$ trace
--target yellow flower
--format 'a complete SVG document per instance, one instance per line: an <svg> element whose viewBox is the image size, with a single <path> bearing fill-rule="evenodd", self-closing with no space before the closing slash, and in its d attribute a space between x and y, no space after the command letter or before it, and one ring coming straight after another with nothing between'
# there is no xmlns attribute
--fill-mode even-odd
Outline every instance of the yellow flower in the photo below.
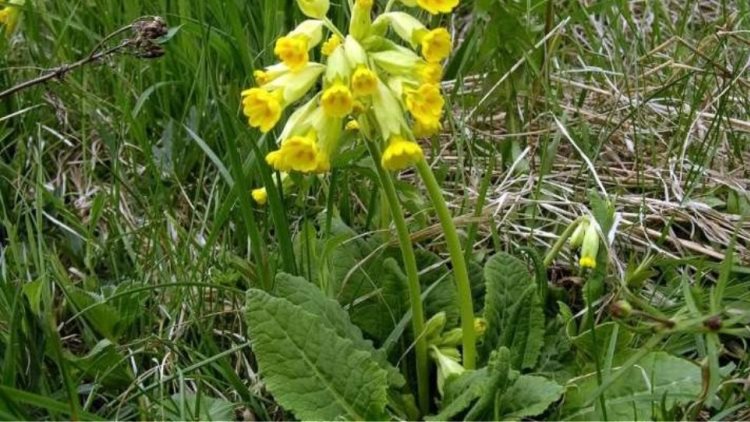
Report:
<svg viewBox="0 0 750 422"><path fill-rule="evenodd" d="M474 322L474 329L478 337L479 337L483 336L487 329L487 324L488 326L487 320L483 318L475 317Z"/></svg>
<svg viewBox="0 0 750 422"><path fill-rule="evenodd" d="M4 25L6 34L9 37L13 32L18 23L19 18L21 10L18 6L22 6L25 2L25 0L11 0L10 4L0 9L0 24Z"/></svg>
<svg viewBox="0 0 750 422"><path fill-rule="evenodd" d="M255 80L256 83L260 86L264 85L265 84L270 80L268 75L266 71L261 70L257 70L253 72L253 76Z"/></svg>
<svg viewBox="0 0 750 422"><path fill-rule="evenodd" d="M437 63L445 59L450 55L452 47L452 42L450 34L446 29L441 27L428 32L421 37L421 52L426 61L432 63Z"/></svg>
<svg viewBox="0 0 750 422"><path fill-rule="evenodd" d="M351 113L354 100L351 92L348 87L340 83L335 83L324 91L321 98L321 104L324 111L327 116L341 118Z"/></svg>
<svg viewBox="0 0 750 422"><path fill-rule="evenodd" d="M381 165L388 170L400 170L413 165L424 157L422 149L419 145L414 142L407 140L398 135L391 138L388 146L384 152L381 161Z"/></svg>
<svg viewBox="0 0 750 422"><path fill-rule="evenodd" d="M260 205L262 205L266 204L268 198L267 194L267 190L264 188L259 188L251 191L251 195L254 201Z"/></svg>
<svg viewBox="0 0 750 422"><path fill-rule="evenodd" d="M275 169L283 172L296 171L307 173L312 172L317 170L319 165L318 149L313 131L309 136L293 136L283 141L280 149L269 153L266 157L266 162Z"/></svg>
<svg viewBox="0 0 750 422"><path fill-rule="evenodd" d="M445 13L449 13L459 4L459 0L416 0L417 4L423 9L427 11L432 14Z"/></svg>
<svg viewBox="0 0 750 422"><path fill-rule="evenodd" d="M306 16L317 19L322 19L326 14L329 8L329 0L297 0L297 4L300 9Z"/></svg>
<svg viewBox="0 0 750 422"><path fill-rule="evenodd" d="M439 120L442 114L442 110L444 105L444 100L441 94L438 85L434 84L423 84L417 89L407 90L406 97L406 104L408 109L416 120L420 121L425 125L429 124L434 125L434 122Z"/></svg>
<svg viewBox="0 0 750 422"><path fill-rule="evenodd" d="M373 7L373 0L356 0L356 5L359 7L366 8L364 9L369 9Z"/></svg>
<svg viewBox="0 0 750 422"><path fill-rule="evenodd" d="M443 67L438 63L426 63L419 66L418 71L419 78L422 83L431 84L439 84L442 79Z"/></svg>
<svg viewBox="0 0 750 422"><path fill-rule="evenodd" d="M280 90L272 93L260 88L252 88L242 92L242 96L243 112L248 118L250 126L258 128L265 133L271 130L280 119L283 108L281 101Z"/></svg>
<svg viewBox="0 0 750 422"><path fill-rule="evenodd" d="M358 121L353 119L353 120L348 121L345 126L345 129L348 131L358 131L360 128Z"/></svg>
<svg viewBox="0 0 750 422"><path fill-rule="evenodd" d="M377 84L378 82L377 75L372 71L366 67L360 66L355 71L352 76L351 86L354 95L359 97L362 96L367 96L373 94L377 89Z"/></svg>
<svg viewBox="0 0 750 422"><path fill-rule="evenodd" d="M595 221L591 220L587 227L586 227L582 242L581 253L579 264L582 268L596 268L596 260L598 253L599 245L600 241L598 231L598 225Z"/></svg>
<svg viewBox="0 0 750 422"><path fill-rule="evenodd" d="M439 120L428 120L430 121L415 120L413 128L413 132L415 136L420 138L425 137L429 137L434 135L438 133L443 128Z"/></svg>
<svg viewBox="0 0 750 422"><path fill-rule="evenodd" d="M306 66L309 60L308 47L308 38L301 35L295 36L285 36L278 39L275 44L274 53L287 67L293 71L297 71L300 70Z"/></svg>
<svg viewBox="0 0 750 422"><path fill-rule="evenodd" d="M325 56L330 56L336 48L337 48L342 44L342 40L339 36L334 34L327 40L323 44L321 49L321 53Z"/></svg>

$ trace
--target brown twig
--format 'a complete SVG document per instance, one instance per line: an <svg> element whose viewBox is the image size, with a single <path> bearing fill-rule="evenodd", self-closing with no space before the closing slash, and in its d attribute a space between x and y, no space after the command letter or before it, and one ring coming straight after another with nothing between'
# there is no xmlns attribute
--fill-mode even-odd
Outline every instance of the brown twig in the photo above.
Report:
<svg viewBox="0 0 750 422"><path fill-rule="evenodd" d="M48 81L52 79L60 79L73 70L106 57L114 54L127 47L134 47L139 50L138 55L145 58L154 58L163 55L163 49L152 41L167 33L167 26L163 19L159 17L138 18L140 19L113 32L102 39L87 56L71 64L65 64L49 70L45 74L18 84L0 93L0 100L22 90ZM105 42L122 33L132 29L135 33L135 37L125 39L117 45L103 51L99 51Z"/></svg>

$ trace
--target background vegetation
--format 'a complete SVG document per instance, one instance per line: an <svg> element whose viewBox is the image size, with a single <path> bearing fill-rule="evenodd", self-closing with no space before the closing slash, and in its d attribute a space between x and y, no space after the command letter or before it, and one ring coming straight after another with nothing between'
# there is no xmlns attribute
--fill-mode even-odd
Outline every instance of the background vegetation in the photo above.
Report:
<svg viewBox="0 0 750 422"><path fill-rule="evenodd" d="M251 84L252 71L273 61L271 45L299 19L292 0L173 0L108 2L81 0L28 2L17 34L0 42L0 87L6 88L56 66L83 58L108 34L144 15L161 15L176 32L164 46L166 55L154 60L121 54L0 101L0 416L9 419L115 418L120 419L208 418L289 419L264 388L248 340L243 310L246 289L259 284L259 267L250 258L249 232L258 229L271 273L282 269L284 251L295 254L295 265L285 270L313 279L323 261L336 274L362 278L381 273L359 252L393 254L397 245L387 241L388 218L367 163L354 163L324 178L301 181L285 198L285 217L251 203L249 189L262 185L266 165L257 161L275 141L248 128L240 110L240 91ZM497 252L543 257L568 224L591 208L595 215L614 215L608 263L592 273L582 273L568 248L544 271L554 300L566 304L578 339L554 346L573 354L569 368L581 368L601 360L617 366L641 349L664 350L704 366L702 398L675 409L662 405L656 418L747 418L749 362L745 341L750 307L750 181L750 99L750 6L743 0L598 0L464 0L458 13L444 21L457 42L443 85L451 107L444 134L424 145L451 204L475 266ZM646 330L607 342L586 340L585 327L614 323L610 303L623 297L660 316L689 315L701 321L712 316L739 329L718 333L707 325L665 337ZM420 251L431 257L445 257L439 226L425 211L429 204L406 172L397 185ZM335 1L330 15L335 22L346 22L348 9ZM538 366L564 384L561 368ZM548 411L551 419L566 416L560 405ZM380 245L373 250L355 242L352 237ZM649 395L648 406L659 407L661 400Z"/></svg>

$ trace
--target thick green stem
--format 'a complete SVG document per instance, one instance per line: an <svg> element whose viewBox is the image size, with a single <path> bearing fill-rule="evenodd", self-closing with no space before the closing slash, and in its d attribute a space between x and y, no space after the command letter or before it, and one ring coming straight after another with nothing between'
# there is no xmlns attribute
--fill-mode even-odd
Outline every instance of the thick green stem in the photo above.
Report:
<svg viewBox="0 0 750 422"><path fill-rule="evenodd" d="M462 252L461 244L450 212L447 206L440 187L428 163L424 160L420 160L417 164L417 168L429 194L443 230L453 267L454 277L456 283L463 336L463 364L466 369L474 369L476 364L476 334L474 328L474 314L471 290L466 261Z"/></svg>
<svg viewBox="0 0 750 422"><path fill-rule="evenodd" d="M366 141L373 159L380 183L386 198L397 233L407 278L410 305L412 313L412 326L415 342L416 367L419 404L420 410L424 415L429 409L429 387L427 349L427 343L423 333L425 324L423 307L421 299L421 287L419 282L417 265L410 234L397 195L395 187L390 175L380 166L380 152L378 146L374 142Z"/></svg>

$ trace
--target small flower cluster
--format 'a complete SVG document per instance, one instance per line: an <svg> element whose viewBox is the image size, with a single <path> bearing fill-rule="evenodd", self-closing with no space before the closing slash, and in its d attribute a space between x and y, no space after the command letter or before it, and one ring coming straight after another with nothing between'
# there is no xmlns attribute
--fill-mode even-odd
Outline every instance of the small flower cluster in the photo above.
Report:
<svg viewBox="0 0 750 422"><path fill-rule="evenodd" d="M25 4L25 0L10 0L7 5L0 9L0 24L4 26L7 37L8 36L12 35L15 28L18 23L20 16L20 7Z"/></svg>
<svg viewBox="0 0 750 422"><path fill-rule="evenodd" d="M599 249L600 238L599 231L599 226L595 219L589 216L585 216L578 224L569 239L569 242L572 248L581 248L579 263L580 268L595 268Z"/></svg>
<svg viewBox="0 0 750 422"><path fill-rule="evenodd" d="M304 98L322 79L321 88L291 114L279 136L279 148L266 156L267 163L280 172L327 173L343 139L344 131L361 131L367 139L382 139L385 145L380 164L387 170L401 170L423 159L423 152L414 137L431 136L440 130L444 103L439 84L443 73L442 63L451 53L452 43L451 36L445 28L429 29L410 14L398 11L383 13L373 19L373 0L356 0L352 6L348 35L334 26L326 17L329 7L329 0L296 0L304 15L310 18L276 41L273 52L280 62L254 72L255 86L242 92L243 111L250 125L265 133L276 126L285 110ZM432 14L452 12L459 0L400 0L405 6L418 6ZM311 62L311 51L318 46L326 63ZM389 30L401 39L401 44L387 38Z"/></svg>

